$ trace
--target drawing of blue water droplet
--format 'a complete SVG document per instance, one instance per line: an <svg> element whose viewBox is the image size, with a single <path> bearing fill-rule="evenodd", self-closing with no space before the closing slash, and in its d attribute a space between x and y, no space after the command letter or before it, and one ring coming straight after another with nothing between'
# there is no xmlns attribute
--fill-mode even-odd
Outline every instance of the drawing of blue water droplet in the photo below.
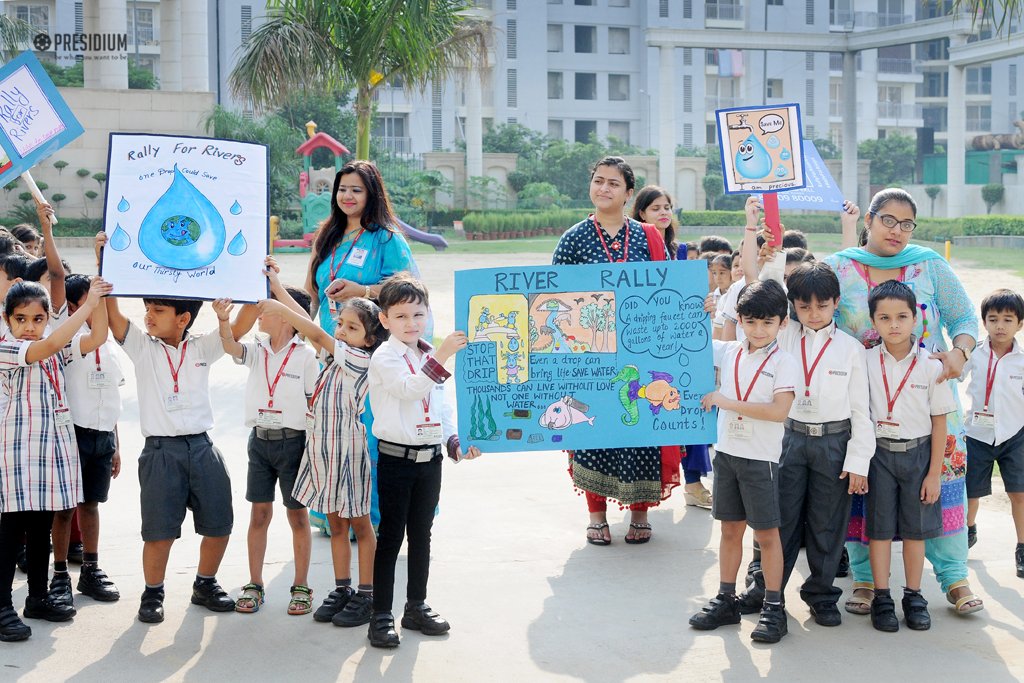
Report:
<svg viewBox="0 0 1024 683"><path fill-rule="evenodd" d="M238 215L242 212L242 208L237 199L232 205L229 210L232 215Z"/></svg>
<svg viewBox="0 0 1024 683"><path fill-rule="evenodd" d="M116 251L124 251L131 243L131 239L128 233L118 224L114 232L111 236L108 243L111 248Z"/></svg>
<svg viewBox="0 0 1024 683"><path fill-rule="evenodd" d="M237 234L233 237L228 246L227 250L229 254L236 256L244 254L247 248L247 243L240 229Z"/></svg>
<svg viewBox="0 0 1024 683"><path fill-rule="evenodd" d="M772 160L766 149L752 133L739 145L734 164L736 170L741 176L751 179L761 179L768 175L772 168Z"/></svg>
<svg viewBox="0 0 1024 683"><path fill-rule="evenodd" d="M780 141L778 137L774 135L769 136L766 141L766 147L773 149L779 147Z"/></svg>
<svg viewBox="0 0 1024 683"><path fill-rule="evenodd" d="M195 187L178 169L175 164L173 179L167 190L153 205L143 220L139 233L139 247L148 258L162 266L182 270L201 268L215 261L223 250L226 239L226 231L223 219L212 202Z"/></svg>
<svg viewBox="0 0 1024 683"><path fill-rule="evenodd" d="M775 171L775 175L780 178L784 177L788 174L788 170L785 166L780 164Z"/></svg>
<svg viewBox="0 0 1024 683"><path fill-rule="evenodd" d="M117 206L117 210L120 212L126 212L130 207L130 205L123 195Z"/></svg>
<svg viewBox="0 0 1024 683"><path fill-rule="evenodd" d="M780 159L784 161L789 159L791 158L791 154L789 150L787 148L783 148L782 152L780 154Z"/></svg>

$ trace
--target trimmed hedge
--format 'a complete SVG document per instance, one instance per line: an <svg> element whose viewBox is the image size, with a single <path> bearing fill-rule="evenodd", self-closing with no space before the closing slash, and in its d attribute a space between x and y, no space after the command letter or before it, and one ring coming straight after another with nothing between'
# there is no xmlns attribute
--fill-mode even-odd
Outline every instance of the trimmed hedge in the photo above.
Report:
<svg viewBox="0 0 1024 683"><path fill-rule="evenodd" d="M472 212L465 215L462 219L464 229L467 234L480 234L489 235L507 233L513 233L550 228L555 228L559 233L584 219L588 214L587 210L573 209L557 209L557 210L498 212Z"/></svg>
<svg viewBox="0 0 1024 683"><path fill-rule="evenodd" d="M965 217L961 220L963 235L999 235L1024 236L1024 216L996 215Z"/></svg>

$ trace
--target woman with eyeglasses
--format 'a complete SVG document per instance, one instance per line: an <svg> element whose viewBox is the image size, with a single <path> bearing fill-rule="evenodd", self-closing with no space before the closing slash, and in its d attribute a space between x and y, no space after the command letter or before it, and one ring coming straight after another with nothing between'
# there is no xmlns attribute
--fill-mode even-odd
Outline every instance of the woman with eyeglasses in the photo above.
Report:
<svg viewBox="0 0 1024 683"><path fill-rule="evenodd" d="M878 192L871 200L857 248L856 221L844 221L843 242L845 249L824 259L837 273L841 288L841 299L835 315L838 327L870 347L879 344L878 333L872 328L867 305L868 294L875 285L888 280L899 280L913 289L919 306L915 332L919 344L930 350L944 364L943 380L955 384L976 344L979 318L960 280L946 261L934 250L909 243L916 225L917 206L911 195L902 189L890 188ZM968 535L966 525L966 453L962 409L947 415L947 442L942 472L943 535L925 542L926 555L949 602L960 616L983 610L983 602L971 592L967 577ZM846 601L846 611L856 614L868 614L874 594L864 522L864 497L856 495L853 501L847 546L854 582L853 595ZM844 202L844 212L857 217L860 209L851 202ZM943 330L953 342L947 345Z"/></svg>

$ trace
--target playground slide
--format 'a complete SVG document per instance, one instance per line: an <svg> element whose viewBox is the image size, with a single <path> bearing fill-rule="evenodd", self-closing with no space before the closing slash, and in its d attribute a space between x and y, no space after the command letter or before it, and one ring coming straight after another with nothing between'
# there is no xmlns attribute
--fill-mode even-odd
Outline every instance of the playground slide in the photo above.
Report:
<svg viewBox="0 0 1024 683"><path fill-rule="evenodd" d="M425 232L411 226L400 219L395 218L408 239L414 240L434 247L435 251L442 251L447 248L448 244L443 236Z"/></svg>

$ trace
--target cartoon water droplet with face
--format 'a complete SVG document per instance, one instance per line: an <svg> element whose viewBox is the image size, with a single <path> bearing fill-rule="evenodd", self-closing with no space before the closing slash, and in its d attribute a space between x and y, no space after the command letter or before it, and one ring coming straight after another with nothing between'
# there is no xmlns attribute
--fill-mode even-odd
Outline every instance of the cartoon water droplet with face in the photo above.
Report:
<svg viewBox="0 0 1024 683"><path fill-rule="evenodd" d="M782 152L780 154L780 159L784 161L789 160L792 156L790 152L787 148L783 148Z"/></svg>
<svg viewBox="0 0 1024 683"><path fill-rule="evenodd" d="M781 144L779 139L776 135L772 135L767 138L766 143L766 147L773 149L778 148Z"/></svg>
<svg viewBox="0 0 1024 683"><path fill-rule="evenodd" d="M734 165L737 173L746 178L753 179L761 179L768 175L772 168L772 161L768 152L755 135L751 134L738 146Z"/></svg>
<svg viewBox="0 0 1024 683"><path fill-rule="evenodd" d="M775 176L779 178L784 178L788 174L788 170L785 166L780 164L775 171Z"/></svg>
<svg viewBox="0 0 1024 683"><path fill-rule="evenodd" d="M143 220L139 232L139 247L150 260L165 267L186 270L205 267L217 259L223 251L226 239L226 231L223 219L212 202L189 181L175 166L173 179L167 190L152 206Z"/></svg>

